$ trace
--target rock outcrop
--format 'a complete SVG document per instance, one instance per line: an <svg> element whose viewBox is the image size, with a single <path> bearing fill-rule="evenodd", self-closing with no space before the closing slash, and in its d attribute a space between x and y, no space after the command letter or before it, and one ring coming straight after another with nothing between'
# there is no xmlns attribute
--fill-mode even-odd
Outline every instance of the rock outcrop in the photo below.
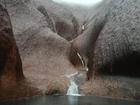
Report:
<svg viewBox="0 0 140 105"><path fill-rule="evenodd" d="M140 75L139 69L140 56L140 40L139 29L140 13L139 15L140 9L140 1L138 0L133 1L129 0L122 0L116 1L112 0L108 0L103 2L103 3L99 5L98 11L94 16L88 23L88 27L83 34L79 36L75 39L74 40L72 44L76 50L84 56L88 60L87 64L89 68L89 77L94 69L95 72L95 70L100 71L98 70L114 73L112 74L128 75L132 76L133 75Z"/></svg>
<svg viewBox="0 0 140 105"><path fill-rule="evenodd" d="M0 86L4 85L8 85L12 84L12 83L22 79L24 78L22 68L22 64L18 50L15 39L14 38L14 37L11 24L10 18L6 9L3 8L1 4L0 7L0 79L1 83Z"/></svg>
<svg viewBox="0 0 140 105"><path fill-rule="evenodd" d="M52 25L50 25L52 30L62 37L66 39L67 40L71 40L75 38L79 35L79 27L80 29L78 21L71 11L67 8L66 7L66 6L59 4L56 3L51 0L34 0L35 5L36 3L36 9L37 7L39 11L45 16L48 23L52 22L51 23ZM52 27L53 26L53 29Z"/></svg>
<svg viewBox="0 0 140 105"><path fill-rule="evenodd" d="M79 64L75 64L75 59L78 61L76 57L77 56L75 52L72 51L74 51L79 52L85 61L89 69L88 76L93 82L87 82L85 87L83 87L83 91L88 92L84 94L89 94L91 93L101 95L105 94L109 96L117 97L117 96L125 98L130 98L132 95L134 99L139 99L140 94L140 90L138 89L140 85L136 78L137 78L137 76L139 81L140 71L140 40L140 32L139 28L140 16L140 1L138 0L116 0L118 1L112 0L104 0L96 9L98 10L93 13L94 15L87 20L87 29L84 31L85 32L73 40L72 45L72 49L70 54L70 58L72 62L76 65L78 65ZM104 78L103 74L111 75L112 75L111 78ZM92 76L94 75L94 71L96 71L97 75ZM101 76L102 79L98 79ZM85 91L87 90L92 90L90 91ZM102 75L98 75L101 73ZM91 78L95 77L95 79Z"/></svg>
<svg viewBox="0 0 140 105"><path fill-rule="evenodd" d="M72 64L69 61L67 56L70 45L70 43L65 39L55 32L55 28L53 24L53 20L54 21L52 17L48 16L46 9L43 7L43 11L45 9L45 12L42 12L42 7L40 8L35 6L31 1L27 0L23 0L17 1L16 5L14 1L15 0L11 0L9 4L7 4L6 8L8 9L12 23L16 40L18 45L21 56L23 66L23 70L27 82L28 80L32 88L33 87L37 88L44 94L57 94L57 92L64 94L66 93L68 86L68 80L65 75L76 72L76 68L74 68ZM29 95L36 94L36 91L34 92L31 87L31 93L26 94L26 92L21 94L25 96ZM15 97L15 95L10 95L11 97ZM28 88L24 90L28 90ZM26 86L23 87L26 88ZM52 22L49 21L51 20Z"/></svg>
<svg viewBox="0 0 140 105"><path fill-rule="evenodd" d="M6 9L1 6L3 5L0 5L0 100L15 99L23 97L27 97L41 94L42 93L32 86L31 85L27 79L25 79L23 72L22 63L16 42L14 38L14 36L11 23L10 18Z"/></svg>
<svg viewBox="0 0 140 105"><path fill-rule="evenodd" d="M138 0L130 1L132 0L123 0L115 1L111 0L109 6L110 7L107 13L107 20L105 25L98 37L95 49L95 57L94 59L96 64L95 64L97 68L101 68L103 70L110 71L114 74L124 75L133 76L140 76L140 72L139 71L140 67L138 66L140 61L140 33L139 27L140 15L140 1Z"/></svg>

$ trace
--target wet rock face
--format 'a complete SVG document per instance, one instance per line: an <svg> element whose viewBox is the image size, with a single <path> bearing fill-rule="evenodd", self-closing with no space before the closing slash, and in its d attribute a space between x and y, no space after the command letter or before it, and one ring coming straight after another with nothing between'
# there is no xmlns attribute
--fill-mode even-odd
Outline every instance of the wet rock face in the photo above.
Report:
<svg viewBox="0 0 140 105"><path fill-rule="evenodd" d="M12 29L10 18L6 9L4 9L0 4L0 78L2 85L8 85L9 82L11 84L13 82L14 82L23 78L22 65L20 57L13 34Z"/></svg>

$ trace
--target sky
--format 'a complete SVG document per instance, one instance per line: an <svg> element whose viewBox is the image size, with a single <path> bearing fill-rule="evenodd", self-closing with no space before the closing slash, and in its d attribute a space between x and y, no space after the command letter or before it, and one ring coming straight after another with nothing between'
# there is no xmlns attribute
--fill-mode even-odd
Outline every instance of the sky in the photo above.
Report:
<svg viewBox="0 0 140 105"><path fill-rule="evenodd" d="M59 3L63 2L61 3L66 3L77 4L85 6L90 6L102 1L103 0L52 0Z"/></svg>

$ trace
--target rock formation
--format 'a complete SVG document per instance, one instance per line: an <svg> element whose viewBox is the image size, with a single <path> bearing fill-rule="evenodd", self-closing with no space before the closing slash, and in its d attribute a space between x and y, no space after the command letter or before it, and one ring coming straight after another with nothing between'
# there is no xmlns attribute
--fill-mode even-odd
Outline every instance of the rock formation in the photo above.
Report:
<svg viewBox="0 0 140 105"><path fill-rule="evenodd" d="M90 76L93 70L94 71L99 71L99 70L113 73L114 74L118 74L123 75L123 74L132 76L133 75L140 75L139 69L140 56L140 45L139 24L140 18L139 20L140 14L139 15L140 9L140 1L138 0L133 1L129 0L122 0L116 1L112 0L108 0L103 2L103 4L100 4L98 10L99 10L94 16L88 23L88 27L83 34L79 36L75 39L74 40L72 44L73 48L77 50L82 55L87 59L87 64L89 68L89 71L88 76Z"/></svg>
<svg viewBox="0 0 140 105"><path fill-rule="evenodd" d="M81 7L83 11L79 12L81 10L74 8L52 2L52 0L0 0L0 3L9 11L10 19L7 12L1 12L1 16L0 31L1 32L0 39L0 71L1 83L5 84L14 82L23 78L23 74L24 73L25 77L24 81L18 81L15 85L11 86L0 85L5 87L3 88L0 87L0 99L7 99L18 98L43 94L66 94L67 89L69 84L68 80L66 76L74 73L78 70L83 70L83 65L81 65L81 61L78 55L79 53L82 57L81 59L85 61L84 65L89 67L88 77L91 78L89 82L88 80L84 85L82 84L79 88L81 94L89 95L110 96L118 98L125 98L134 99L139 98L139 79L130 78L113 76L105 77L100 75L95 78L92 78L92 74L93 70L102 71L103 68L106 71L111 71L115 72L114 68L121 67L127 67L127 65L124 66L124 62L128 61L131 66L132 63L132 67L136 67L139 63L139 56L135 56L139 54L139 10L140 4L139 0L116 0L118 1L110 0L106 0L100 4L95 7L85 10ZM120 62L120 58L122 59L121 66L116 65L115 61ZM19 49L22 61L22 65L18 51L16 46L16 42ZM87 11L87 16L86 18L85 11ZM132 55L134 57L129 57L129 54ZM23 64L23 72L22 74L22 66ZM131 61L134 61L134 66ZM6 10L1 8L1 10ZM7 15L2 15L4 13ZM5 16L8 16L6 19ZM125 55L126 59L124 59Z"/></svg>
<svg viewBox="0 0 140 105"><path fill-rule="evenodd" d="M22 64L18 50L14 37L11 24L10 18L6 9L3 8L1 4L0 7L0 78L1 84L0 86L4 85L8 85L13 83L14 82L15 82L24 78L22 68Z"/></svg>

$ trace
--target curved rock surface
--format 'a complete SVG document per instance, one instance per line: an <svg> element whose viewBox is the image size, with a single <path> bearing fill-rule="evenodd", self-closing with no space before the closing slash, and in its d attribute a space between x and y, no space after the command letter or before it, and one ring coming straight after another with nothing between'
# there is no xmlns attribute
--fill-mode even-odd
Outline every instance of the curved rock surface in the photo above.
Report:
<svg viewBox="0 0 140 105"><path fill-rule="evenodd" d="M116 0L118 1L110 0L106 0L97 6L97 11L95 11L93 16L89 17L90 21L89 19L87 23L87 29L84 31L85 32L73 40L72 44L72 48L73 48L70 54L70 59L73 64L77 65L79 64L75 64L75 59L77 60L75 50L81 54L87 65L89 69L88 74L87 72L88 78L88 79L92 78L93 74L99 74L99 72L107 74L132 77L139 77L140 75L140 67L139 69L140 61L140 32L139 28L140 16L139 11L140 13L140 1L138 0L133 1L129 0ZM139 87L139 83L134 81L133 82L138 85L136 85L130 89L134 89L138 94L132 95L130 91L127 94L131 95L138 98L140 90L138 89ZM94 86L100 87L99 89L105 84L100 81L96 84L96 82ZM121 93L117 92L116 93L114 88L112 93L112 95L114 91L116 94L120 94L124 92L122 91ZM100 93L98 94L103 94L107 90L98 92ZM123 83L125 80L121 80L121 86ZM120 86L114 87L118 89L118 91ZM128 89L127 84L127 86L122 88ZM88 90L90 90L94 91L93 87L90 88L93 88ZM99 91L95 89L95 93ZM106 86L103 86L104 90L105 89ZM114 79L112 76L112 80L114 81ZM99 85L97 84L102 83ZM90 83L89 88L91 84ZM128 79L127 77L126 80Z"/></svg>
<svg viewBox="0 0 140 105"><path fill-rule="evenodd" d="M2 5L0 5L0 74L1 86L4 85L9 85L9 83L12 84L12 82L17 82L15 81L20 80L24 78L22 68L22 64L18 50L13 34L11 23L7 10L2 7Z"/></svg>
<svg viewBox="0 0 140 105"><path fill-rule="evenodd" d="M92 68L88 71L99 70L105 70L109 72L116 73L128 74L133 75L140 75L139 69L140 56L140 43L139 38L140 40L139 29L139 24L140 18L139 20L140 14L139 15L140 9L140 2L137 0L133 1L129 0L120 0L118 1L108 0L103 2L103 4L100 4L98 10L99 10L94 16L88 23L88 27L83 34L79 36L75 39L74 40L72 44L86 59L88 59L88 63L87 64L89 68ZM94 63L94 68L93 66Z"/></svg>
<svg viewBox="0 0 140 105"><path fill-rule="evenodd" d="M22 0L15 3L14 0L9 2L9 4L7 3L6 7L8 10L10 14L11 19L17 43L20 52L23 65L23 73L24 71L25 78L24 83L20 82L19 87L11 87L11 89L15 88L20 90L18 91L12 92L13 93L6 98L11 98L24 97L28 96L42 94L53 94L58 93L65 94L67 90L68 86L68 80L65 75L67 75L76 72L76 68L74 68L72 64L69 61L67 56L69 51L70 43L62 37L61 37L56 33L52 31L46 18L35 6L33 6L32 2ZM19 95L19 91L21 91L22 91L22 89L28 90L24 92ZM8 90L7 94L10 94Z"/></svg>

